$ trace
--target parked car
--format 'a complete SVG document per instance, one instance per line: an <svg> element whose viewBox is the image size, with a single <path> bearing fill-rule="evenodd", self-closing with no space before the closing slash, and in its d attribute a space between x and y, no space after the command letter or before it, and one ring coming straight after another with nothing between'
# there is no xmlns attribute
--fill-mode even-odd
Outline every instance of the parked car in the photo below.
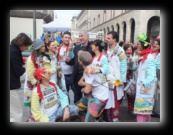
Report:
<svg viewBox="0 0 173 135"><path fill-rule="evenodd" d="M25 50L27 51L23 51L22 54L23 57L27 57L30 56L31 52L30 50Z"/></svg>

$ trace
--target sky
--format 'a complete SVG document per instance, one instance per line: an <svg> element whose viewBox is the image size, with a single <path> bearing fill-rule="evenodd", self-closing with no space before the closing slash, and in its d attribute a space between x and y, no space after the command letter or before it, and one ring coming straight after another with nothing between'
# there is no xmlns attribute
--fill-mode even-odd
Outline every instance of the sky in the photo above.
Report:
<svg viewBox="0 0 173 135"><path fill-rule="evenodd" d="M71 28L72 21L71 23L72 16L78 15L79 14L81 10L54 10L54 16L56 16L58 17L53 19L56 20L61 20L61 22L63 22L65 26L67 26Z"/></svg>

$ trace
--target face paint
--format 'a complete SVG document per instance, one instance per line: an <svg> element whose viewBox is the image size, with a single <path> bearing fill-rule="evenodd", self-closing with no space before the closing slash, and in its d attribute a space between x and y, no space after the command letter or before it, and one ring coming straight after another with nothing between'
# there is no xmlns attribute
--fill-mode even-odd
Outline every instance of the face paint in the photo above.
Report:
<svg viewBox="0 0 173 135"><path fill-rule="evenodd" d="M133 53L131 51L127 51L125 52L129 55Z"/></svg>
<svg viewBox="0 0 173 135"><path fill-rule="evenodd" d="M109 41L106 39L103 41L106 43Z"/></svg>
<svg viewBox="0 0 173 135"><path fill-rule="evenodd" d="M95 49L95 45L91 45L91 48L94 49Z"/></svg>
<svg viewBox="0 0 173 135"><path fill-rule="evenodd" d="M155 49L156 45L156 44L154 44L153 46Z"/></svg>

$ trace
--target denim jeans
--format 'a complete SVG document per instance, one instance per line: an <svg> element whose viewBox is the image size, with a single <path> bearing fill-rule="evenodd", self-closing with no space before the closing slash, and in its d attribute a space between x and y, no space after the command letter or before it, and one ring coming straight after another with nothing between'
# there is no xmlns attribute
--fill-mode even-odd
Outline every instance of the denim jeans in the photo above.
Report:
<svg viewBox="0 0 173 135"><path fill-rule="evenodd" d="M70 75L65 75L64 74L65 78L66 87L68 94L71 86L72 91L73 89L73 85L72 74L68 74Z"/></svg>
<svg viewBox="0 0 173 135"><path fill-rule="evenodd" d="M55 119L63 118L64 111L61 107L60 105L55 112L50 116L49 117L50 122L54 122L57 120ZM75 105L69 105L69 108L70 116L74 116L78 115L78 107Z"/></svg>

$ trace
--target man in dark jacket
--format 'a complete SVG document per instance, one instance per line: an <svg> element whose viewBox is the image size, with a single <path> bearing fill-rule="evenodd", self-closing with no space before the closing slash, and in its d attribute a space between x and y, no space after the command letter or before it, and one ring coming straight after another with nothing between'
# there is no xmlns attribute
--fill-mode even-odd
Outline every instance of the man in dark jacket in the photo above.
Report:
<svg viewBox="0 0 173 135"><path fill-rule="evenodd" d="M83 67L78 63L78 56L77 54L79 50L87 51L91 53L92 56L94 56L94 52L92 52L92 50L90 46L91 44L91 42L89 42L89 35L87 31L81 31L79 32L79 36L80 42L81 44L74 47L73 54L74 52L74 58L67 62L66 60L66 63L70 65L74 65L73 78L74 88L73 86L74 90L73 89L74 93L74 103L75 103L81 99L82 95L81 89L84 88L78 85L78 81L80 80L83 75L83 71L84 71Z"/></svg>
<svg viewBox="0 0 173 135"><path fill-rule="evenodd" d="M28 48L32 43L32 41L28 35L24 33L20 33L18 36L11 41L10 50L10 122L21 122L22 120L23 114L23 110L22 105L20 101L19 96L17 92L20 88L21 87L20 76L24 75L25 69L23 66L24 62L23 64L22 52L28 49Z"/></svg>

